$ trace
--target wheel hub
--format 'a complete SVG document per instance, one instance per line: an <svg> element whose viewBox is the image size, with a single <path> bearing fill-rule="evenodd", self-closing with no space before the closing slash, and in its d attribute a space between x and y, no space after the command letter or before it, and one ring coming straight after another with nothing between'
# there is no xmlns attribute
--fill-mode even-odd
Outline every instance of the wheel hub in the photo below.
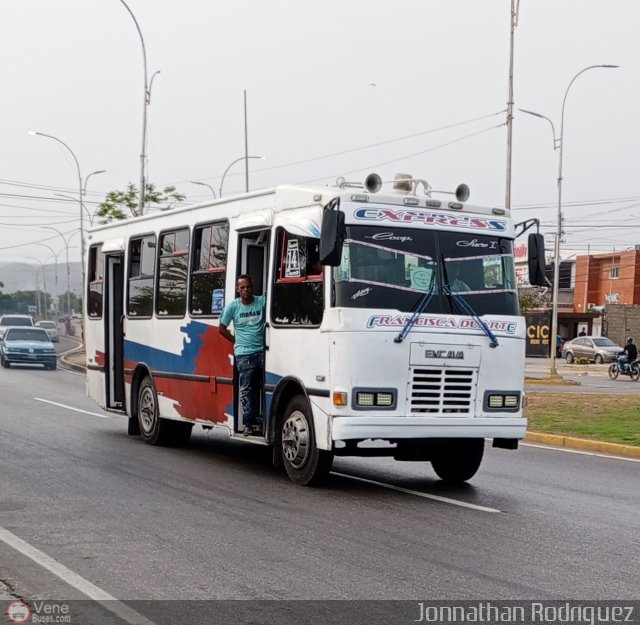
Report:
<svg viewBox="0 0 640 625"><path fill-rule="evenodd" d="M141 427L145 432L149 432L152 430L155 418L155 406L151 392L146 388L141 395L139 410Z"/></svg>
<svg viewBox="0 0 640 625"><path fill-rule="evenodd" d="M284 458L296 469L304 465L306 461L309 451L309 436L308 425L305 417L301 412L297 411L291 414L286 420L283 426L282 433L282 450Z"/></svg>

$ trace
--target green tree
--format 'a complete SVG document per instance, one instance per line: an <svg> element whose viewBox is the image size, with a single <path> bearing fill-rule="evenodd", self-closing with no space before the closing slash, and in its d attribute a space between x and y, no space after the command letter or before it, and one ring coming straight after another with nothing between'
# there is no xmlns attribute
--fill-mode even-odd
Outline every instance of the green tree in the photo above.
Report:
<svg viewBox="0 0 640 625"><path fill-rule="evenodd" d="M125 191L112 191L107 194L105 201L100 204L95 215L104 223L127 219L133 216L138 216L139 210L139 192L135 184L129 183ZM175 186L166 186L161 190L157 189L153 183L147 183L145 194L145 207L153 206L165 210L170 209L183 202L186 197L184 194L177 192Z"/></svg>

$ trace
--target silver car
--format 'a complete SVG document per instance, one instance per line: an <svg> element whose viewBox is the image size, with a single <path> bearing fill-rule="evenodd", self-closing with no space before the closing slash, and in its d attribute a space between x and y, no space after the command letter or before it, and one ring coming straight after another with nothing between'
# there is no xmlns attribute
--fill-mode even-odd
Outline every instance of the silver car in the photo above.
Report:
<svg viewBox="0 0 640 625"><path fill-rule="evenodd" d="M50 340L53 342L59 342L58 327L57 323L54 321L42 320L37 322L36 322L35 326L44 328L49 336Z"/></svg>
<svg viewBox="0 0 640 625"><path fill-rule="evenodd" d="M591 362L598 364L613 362L624 349L606 337L586 336L582 336L569 341L565 342L562 348L562 355L569 364L573 363L577 358L585 358Z"/></svg>

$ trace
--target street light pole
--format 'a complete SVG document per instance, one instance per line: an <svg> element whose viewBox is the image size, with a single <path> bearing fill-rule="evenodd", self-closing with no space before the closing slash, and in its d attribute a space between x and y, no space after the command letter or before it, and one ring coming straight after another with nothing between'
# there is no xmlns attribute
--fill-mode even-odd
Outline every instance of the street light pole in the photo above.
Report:
<svg viewBox="0 0 640 625"><path fill-rule="evenodd" d="M239 162L243 160L250 159L257 159L264 160L267 158L263 156L242 156L231 162L224 172L221 180L218 197L222 198L222 191L225 178L228 172L232 166Z"/></svg>
<svg viewBox="0 0 640 625"><path fill-rule="evenodd" d="M147 123L147 109L150 102L150 86L148 80L147 65L146 48L141 29L134 14L124 0L120 0L123 5L133 20L141 42L143 62L144 90L144 94L142 124L142 139L140 161L140 187L138 207L139 215L143 215L145 201L146 179L145 169L146 167L146 145Z"/></svg>
<svg viewBox="0 0 640 625"><path fill-rule="evenodd" d="M58 287L58 271L57 269L58 259L61 249L57 254L48 244L37 242L33 244L45 247L51 251L53 257L55 262L54 269L54 282L55 286L54 291L55 296L54 299L54 308L57 314L58 308L58 302L59 298ZM43 272L46 271L46 265L48 259L45 259L43 266Z"/></svg>
<svg viewBox="0 0 640 625"><path fill-rule="evenodd" d="M27 257L27 259L37 261L40 265L42 269L43 282L44 298L44 317L47 318L47 308L48 310L47 301L48 297L47 297L46 274L44 266L44 263L35 257Z"/></svg>
<svg viewBox="0 0 640 625"><path fill-rule="evenodd" d="M29 134L41 136L52 139L65 147L72 157L76 166L79 188L79 194L78 198L79 202L80 218L81 259L82 283L84 286L85 271L84 264L85 250L83 217L84 211L84 206L82 201L83 187L81 171L77 157L71 148L63 141L55 136L35 131L29 131Z"/></svg>
<svg viewBox="0 0 640 625"><path fill-rule="evenodd" d="M566 100L571 87L577 78L588 70L599 68L617 68L617 65L602 64L598 65L592 65L584 68L574 75L565 92L562 104L560 132L559 138L556 140L554 126L550 119L542 115L521 109L524 112L548 120L554 132L554 149L559 148L558 176L557 180L558 194L557 217L557 225L554 249L554 258L552 315L551 324L550 377L557 377L557 368L556 357L558 330L559 269L560 261L560 241L562 233L562 224L563 220L562 209L562 176L564 137L564 119Z"/></svg>
<svg viewBox="0 0 640 625"><path fill-rule="evenodd" d="M510 25L510 52L508 93L507 114L507 155L506 178L505 206L506 210L510 211L511 205L512 151L513 102L513 76L514 54L514 31L517 24L519 5L519 0L511 0Z"/></svg>
<svg viewBox="0 0 640 625"><path fill-rule="evenodd" d="M54 227L50 226L39 226L42 228L50 229L54 231L60 235L63 240L65 245L66 257L67 288L67 314L71 315L70 296L70 276L69 253L69 247L68 242L66 238L61 231Z"/></svg>

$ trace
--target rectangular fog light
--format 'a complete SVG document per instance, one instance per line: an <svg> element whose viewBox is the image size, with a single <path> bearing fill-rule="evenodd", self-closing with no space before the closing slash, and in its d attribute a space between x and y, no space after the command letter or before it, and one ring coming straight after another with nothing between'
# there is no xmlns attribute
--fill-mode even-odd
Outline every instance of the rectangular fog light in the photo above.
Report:
<svg viewBox="0 0 640 625"><path fill-rule="evenodd" d="M516 395L505 395L504 400L504 406L508 408L517 408L519 403L519 397Z"/></svg>
<svg viewBox="0 0 640 625"><path fill-rule="evenodd" d="M376 405L381 406L386 406L384 407L392 406L394 402L393 399L393 393L379 392L376 397Z"/></svg>
<svg viewBox="0 0 640 625"><path fill-rule="evenodd" d="M504 399L502 395L490 395L488 399L488 406L491 408L499 408L503 407L504 403Z"/></svg>
<svg viewBox="0 0 640 625"><path fill-rule="evenodd" d="M358 392L356 396L356 402L358 406L374 406L374 401L375 397L374 393L368 392Z"/></svg>

